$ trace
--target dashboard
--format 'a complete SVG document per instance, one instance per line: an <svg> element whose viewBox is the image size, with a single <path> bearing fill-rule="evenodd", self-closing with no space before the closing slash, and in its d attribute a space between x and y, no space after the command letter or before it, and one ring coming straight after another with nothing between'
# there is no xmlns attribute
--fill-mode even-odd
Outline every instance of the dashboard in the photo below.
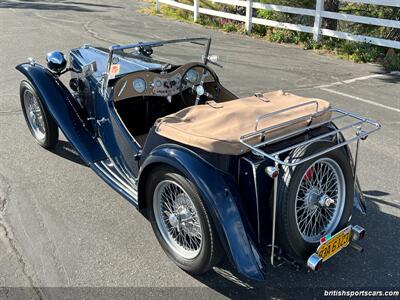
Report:
<svg viewBox="0 0 400 300"><path fill-rule="evenodd" d="M201 79L201 75L204 69L200 67L192 67L198 63L191 63L180 67L169 73L162 73L151 71L142 71L129 74L121 78L116 82L114 90L114 101L118 101L129 98L141 96L157 96L164 97L173 96L179 93L182 82L182 77L185 73L185 79L182 91L192 86L192 84L199 84ZM213 76L205 71L206 73L204 83L214 82Z"/></svg>
<svg viewBox="0 0 400 300"><path fill-rule="evenodd" d="M178 93L182 80L182 76L181 74L177 74L169 78L161 78L159 77L155 78L152 84L153 90L153 95L158 96L165 96L174 95Z"/></svg>

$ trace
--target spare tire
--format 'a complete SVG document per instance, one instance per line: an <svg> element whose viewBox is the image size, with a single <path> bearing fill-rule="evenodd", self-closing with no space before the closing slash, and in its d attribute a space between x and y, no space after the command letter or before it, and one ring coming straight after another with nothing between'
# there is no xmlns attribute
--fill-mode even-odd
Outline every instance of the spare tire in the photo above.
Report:
<svg viewBox="0 0 400 300"><path fill-rule="evenodd" d="M297 260L307 259L316 249L319 244L320 238L329 234L333 234L342 229L348 224L352 210L354 190L354 180L349 158L344 148L339 148L294 167L283 167L279 178L276 220L276 237L278 246L285 252ZM323 141L297 148L288 155L286 161L293 163L328 148L333 146L334 142Z"/></svg>

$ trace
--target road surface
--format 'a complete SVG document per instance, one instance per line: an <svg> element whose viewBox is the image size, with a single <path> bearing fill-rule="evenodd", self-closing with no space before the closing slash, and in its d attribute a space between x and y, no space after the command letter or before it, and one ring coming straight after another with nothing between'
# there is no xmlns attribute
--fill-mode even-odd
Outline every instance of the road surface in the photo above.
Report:
<svg viewBox="0 0 400 300"><path fill-rule="evenodd" d="M71 1L0 1L0 270L0 287L26 287L25 289L9 288L0 289L0 296L43 298L58 298L59 293L78 293L101 296L136 295L198 297L245 297L282 298L310 296L311 292L322 293L324 289L351 288L395 288L400 281L399 245L400 189L400 115L399 76L388 74L378 65L358 64L290 46L275 44L234 34L228 34L194 25L142 14L137 10L147 4L136 1L111 0L106 2L93 0ZM346 249L344 254L329 260L321 272L304 274L285 268L271 268L267 282L263 284L248 283L238 278L227 262L204 276L191 276L176 267L165 255L154 237L150 224L126 201L110 188L88 168L84 166L69 144L63 140L54 152L45 151L35 144L24 122L19 101L18 88L22 76L13 67L31 56L43 64L47 51L58 49L67 54L69 49L88 43L103 46L149 40L182 38L191 36L211 36L213 40L212 52L219 55L224 68L217 70L224 85L240 96L250 95L256 91L287 90L306 96L325 98L337 106L382 122L383 129L363 143L360 154L361 163L358 169L361 183L368 200L368 213L366 217L354 215L353 220L367 228L367 239L363 244L365 251L361 254ZM75 287L75 289L62 289L49 287ZM120 287L114 289L100 287Z"/></svg>

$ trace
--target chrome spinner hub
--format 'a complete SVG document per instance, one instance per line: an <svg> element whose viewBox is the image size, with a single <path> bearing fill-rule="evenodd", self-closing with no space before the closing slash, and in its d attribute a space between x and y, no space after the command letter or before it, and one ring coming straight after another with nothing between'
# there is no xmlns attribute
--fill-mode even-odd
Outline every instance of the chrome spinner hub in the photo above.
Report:
<svg viewBox="0 0 400 300"><path fill-rule="evenodd" d="M320 195L320 191L316 188L312 189L310 189L307 193L305 197L305 201L308 207L311 208L317 208L319 201Z"/></svg>
<svg viewBox="0 0 400 300"><path fill-rule="evenodd" d="M171 226L175 228L177 228L179 224L179 221L177 217L173 212L171 215L170 213L168 220Z"/></svg>
<svg viewBox="0 0 400 300"><path fill-rule="evenodd" d="M328 196L329 195L323 194L320 198L318 202L321 207L329 207L336 202L335 201L335 200Z"/></svg>
<svg viewBox="0 0 400 300"><path fill-rule="evenodd" d="M317 244L322 236L333 232L341 219L344 208L346 194L345 193L345 187L346 185L343 172L337 162L330 158L326 157L322 157L316 161L305 171L298 187L295 208L297 228L303 239L308 242Z"/></svg>
<svg viewBox="0 0 400 300"><path fill-rule="evenodd" d="M161 234L166 242L174 252L187 259L192 259L198 255L200 251L202 243L202 234L201 225L197 210L192 200L183 188L174 181L164 180L156 186L154 194L153 206L156 222Z"/></svg>

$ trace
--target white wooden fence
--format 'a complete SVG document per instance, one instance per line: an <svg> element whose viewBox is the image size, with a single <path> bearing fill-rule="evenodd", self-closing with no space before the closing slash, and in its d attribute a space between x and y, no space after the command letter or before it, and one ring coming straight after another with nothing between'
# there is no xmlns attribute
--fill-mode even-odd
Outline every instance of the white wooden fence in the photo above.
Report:
<svg viewBox="0 0 400 300"><path fill-rule="evenodd" d="M156 0L156 9L159 11L161 3L193 12L195 22L198 20L199 14L204 14L244 22L247 33L251 32L252 24L259 24L267 26L310 33L313 34L314 40L319 41L321 35L359 42L363 42L391 48L395 48L400 49L400 42L392 40L385 39L361 35L356 35L351 33L321 28L323 18L333 19L371 25L395 28L400 29L400 21L386 19L358 16L349 14L332 12L324 10L324 0L316 0L316 9L308 9L277 5L254 2L250 0L211 0L215 2L230 5L245 7L247 11L245 15L234 14L201 7L200 0L193 0L193 5L183 3L173 0ZM254 17L252 13L253 9L261 9L300 15L304 15L314 17L314 26L308 26L297 24L281 22ZM400 0L340 0L346 2L381 5L383 6L400 7Z"/></svg>

